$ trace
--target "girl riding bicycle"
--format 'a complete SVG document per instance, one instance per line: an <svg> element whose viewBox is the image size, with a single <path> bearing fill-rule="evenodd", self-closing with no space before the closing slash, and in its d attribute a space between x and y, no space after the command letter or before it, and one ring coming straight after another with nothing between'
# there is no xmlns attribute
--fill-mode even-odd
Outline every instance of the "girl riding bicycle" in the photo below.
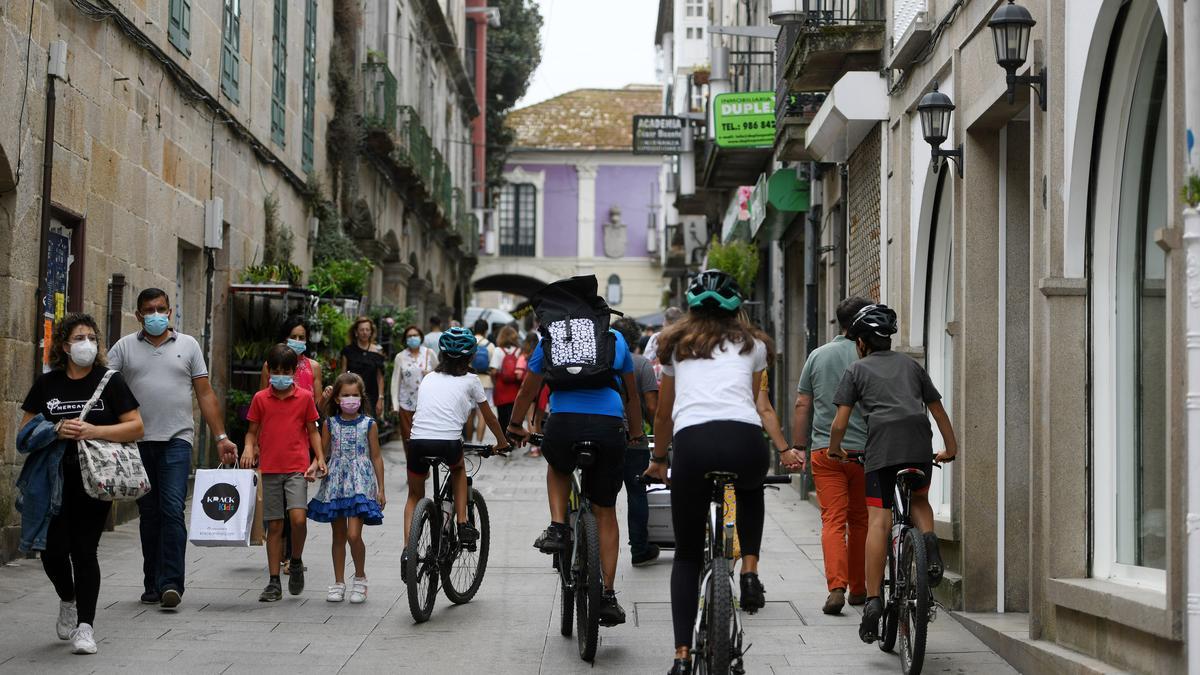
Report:
<svg viewBox="0 0 1200 675"><path fill-rule="evenodd" d="M657 438L672 438L674 465L671 477L672 515L676 544L671 581L672 614L676 649L672 675L691 673L689 654L702 565L706 518L712 488L706 474L716 471L736 473L737 527L742 552L741 607L753 613L764 606L764 589L757 572L764 519L763 481L770 464L770 453L763 437L764 428L779 453L789 450L772 409L756 396L767 369L770 339L739 312L744 296L731 276L715 269L699 273L687 291L689 314L660 335L656 351L663 368L655 426ZM667 481L667 443L659 444L645 475L660 482Z"/></svg>
<svg viewBox="0 0 1200 675"><path fill-rule="evenodd" d="M479 377L471 371L471 360L479 346L471 331L460 327L452 327L439 338L440 360L435 371L424 378L419 387L410 443L406 444L408 478L408 498L404 515L404 536L407 543L413 510L425 493L425 480L432 466L430 458L443 460L450 468L459 538L465 544L472 544L479 538L479 532L467 519L468 485L462 450L462 431L467 419L477 408L497 439L497 450L502 451L510 447L502 429L488 402Z"/></svg>
<svg viewBox="0 0 1200 675"><path fill-rule="evenodd" d="M891 511L897 472L914 467L924 473L920 483L914 487L911 498L911 518L924 537L928 558L930 585L937 586L943 573L937 538L933 531L933 513L927 497L932 466L932 433L926 411L934 418L945 442L945 450L936 456L937 463L952 461L957 453L957 444L951 423L941 402L941 397L925 370L910 357L891 350L891 336L898 331L895 311L886 306L874 304L861 308L846 335L857 341L860 358L846 370L834 398L838 411L832 424L828 458L845 461L848 456L841 446L853 407L858 404L868 428L865 452L866 498L869 514L866 548L866 583L868 596L859 631L860 639L868 643L879 639L878 626L882 611L881 588L892 518Z"/></svg>

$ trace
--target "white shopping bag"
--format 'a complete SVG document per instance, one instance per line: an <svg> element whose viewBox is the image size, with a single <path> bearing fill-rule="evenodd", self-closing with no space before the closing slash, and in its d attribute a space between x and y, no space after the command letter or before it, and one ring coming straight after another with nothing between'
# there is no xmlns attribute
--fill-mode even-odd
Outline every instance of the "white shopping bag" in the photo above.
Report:
<svg viewBox="0 0 1200 675"><path fill-rule="evenodd" d="M250 537L255 514L257 476L255 471L246 469L204 469L196 471L193 495L189 541L198 546L246 547L250 545Z"/></svg>

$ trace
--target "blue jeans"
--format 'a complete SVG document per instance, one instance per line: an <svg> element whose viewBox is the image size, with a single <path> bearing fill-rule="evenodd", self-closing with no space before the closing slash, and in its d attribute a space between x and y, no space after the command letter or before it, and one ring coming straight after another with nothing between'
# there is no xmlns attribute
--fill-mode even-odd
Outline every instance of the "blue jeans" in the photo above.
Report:
<svg viewBox="0 0 1200 675"><path fill-rule="evenodd" d="M160 593L169 587L184 592L185 560L187 534L184 518L185 501L191 464L192 446L182 438L164 442L150 441L138 443L144 465L151 482L151 492L137 500L140 516L140 534L143 556L144 586L146 591Z"/></svg>
<svg viewBox="0 0 1200 675"><path fill-rule="evenodd" d="M648 538L648 527L649 509L645 486L639 480L648 467L650 450L644 448L626 448L623 472L623 477L626 489L628 509L628 524L627 529L631 554L635 556L645 552L649 549Z"/></svg>

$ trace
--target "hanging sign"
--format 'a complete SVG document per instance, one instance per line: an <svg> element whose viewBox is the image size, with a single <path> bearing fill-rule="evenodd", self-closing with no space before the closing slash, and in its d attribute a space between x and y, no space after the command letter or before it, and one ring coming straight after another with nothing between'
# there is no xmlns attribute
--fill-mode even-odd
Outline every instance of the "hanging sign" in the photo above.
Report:
<svg viewBox="0 0 1200 675"><path fill-rule="evenodd" d="M715 140L718 146L726 148L755 148L772 147L775 139L775 93L770 91L763 92L731 93L718 95L713 101L714 113Z"/></svg>
<svg viewBox="0 0 1200 675"><path fill-rule="evenodd" d="M633 154L649 154L670 155L679 154L685 151L684 145L686 129L686 123L684 119L675 116L633 115Z"/></svg>

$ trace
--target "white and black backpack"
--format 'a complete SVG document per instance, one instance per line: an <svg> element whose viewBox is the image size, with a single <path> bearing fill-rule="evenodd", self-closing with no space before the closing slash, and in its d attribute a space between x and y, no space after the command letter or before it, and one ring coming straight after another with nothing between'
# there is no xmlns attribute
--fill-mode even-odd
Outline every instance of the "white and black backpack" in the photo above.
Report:
<svg viewBox="0 0 1200 675"><path fill-rule="evenodd" d="M545 287L531 298L531 304L539 321L540 347L543 352L544 376L551 390L594 389L617 386L613 365L616 352L616 336L609 330L611 315L623 315L609 307L604 299L598 295L598 281L594 275L574 277L556 282Z"/></svg>

